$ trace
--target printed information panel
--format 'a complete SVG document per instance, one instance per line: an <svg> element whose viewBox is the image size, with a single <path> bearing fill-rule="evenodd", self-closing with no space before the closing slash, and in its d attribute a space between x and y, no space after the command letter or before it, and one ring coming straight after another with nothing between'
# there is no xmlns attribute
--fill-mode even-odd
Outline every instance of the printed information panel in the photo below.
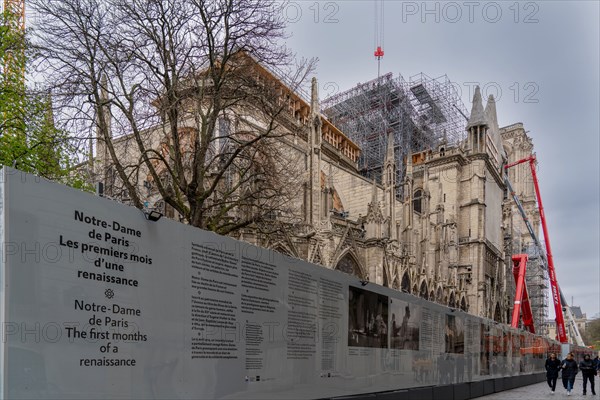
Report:
<svg viewBox="0 0 600 400"><path fill-rule="evenodd" d="M542 355L531 349L541 345L534 336L490 326L489 322L397 291L363 282L354 277L165 219L148 221L142 211L6 168L2 171L0 189L0 234L2 238L0 289L2 336L0 373L3 398L318 398L472 380L537 371L543 367ZM551 343L543 342L544 353Z"/></svg>

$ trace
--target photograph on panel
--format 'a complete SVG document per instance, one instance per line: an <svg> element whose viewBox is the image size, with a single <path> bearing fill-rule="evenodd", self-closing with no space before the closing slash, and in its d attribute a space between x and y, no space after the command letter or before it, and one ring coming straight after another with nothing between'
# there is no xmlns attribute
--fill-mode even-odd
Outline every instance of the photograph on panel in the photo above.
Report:
<svg viewBox="0 0 600 400"><path fill-rule="evenodd" d="M390 347L395 349L412 350L419 350L420 320L421 322L421 307L417 305L407 303L407 302L394 299L390 299L390 310L391 314L390 323L390 334L391 336Z"/></svg>
<svg viewBox="0 0 600 400"><path fill-rule="evenodd" d="M360 347L387 348L388 344L388 328L387 324L388 318L388 297L374 292L351 286L349 289L349 311L348 346Z"/></svg>
<svg viewBox="0 0 600 400"><path fill-rule="evenodd" d="M490 375L490 329L489 325L485 324L481 324L480 335L480 375Z"/></svg>
<svg viewBox="0 0 600 400"><path fill-rule="evenodd" d="M445 353L451 353L464 354L464 340L465 336L464 331L464 321L454 315L446 314L445 337Z"/></svg>

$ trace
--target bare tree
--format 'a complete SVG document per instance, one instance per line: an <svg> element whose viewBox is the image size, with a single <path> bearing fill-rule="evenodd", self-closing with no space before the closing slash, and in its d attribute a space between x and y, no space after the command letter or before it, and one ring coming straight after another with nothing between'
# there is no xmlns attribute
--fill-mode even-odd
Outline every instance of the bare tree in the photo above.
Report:
<svg viewBox="0 0 600 400"><path fill-rule="evenodd" d="M303 126L291 124L284 98L297 89L312 69L314 60L295 63L294 57L281 43L285 36L281 4L271 0L133 0L125 2L118 0L31 0L41 18L33 39L41 55L38 65L52 84L54 99L60 99L63 122L72 129L77 128L85 137L98 136L96 158L106 160L100 169L115 173L114 186L123 188L135 206L141 208L156 194L190 224L226 234L276 215L294 218L291 199L297 196L300 176L296 161L281 145L288 135L302 133ZM272 70L283 70L281 81Z"/></svg>

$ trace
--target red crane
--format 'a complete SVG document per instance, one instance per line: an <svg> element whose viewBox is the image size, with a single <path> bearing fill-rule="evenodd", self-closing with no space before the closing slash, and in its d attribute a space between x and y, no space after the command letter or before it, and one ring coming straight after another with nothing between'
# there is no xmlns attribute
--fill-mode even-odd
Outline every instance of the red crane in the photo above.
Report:
<svg viewBox="0 0 600 400"><path fill-rule="evenodd" d="M377 0L374 2L375 10L375 48L374 55L377 59L378 63L378 79L380 75L380 62L384 55L383 47L384 35L384 4L383 0Z"/></svg>
<svg viewBox="0 0 600 400"><path fill-rule="evenodd" d="M558 285L551 247L546 220L538 182L535 164L536 159L535 154L521 160L508 164L503 168L507 169L526 162L529 162L533 180L544 237L545 241L546 253L548 264L548 271L556 317L557 333L558 338L561 343L568 343L561 300L560 290Z"/></svg>

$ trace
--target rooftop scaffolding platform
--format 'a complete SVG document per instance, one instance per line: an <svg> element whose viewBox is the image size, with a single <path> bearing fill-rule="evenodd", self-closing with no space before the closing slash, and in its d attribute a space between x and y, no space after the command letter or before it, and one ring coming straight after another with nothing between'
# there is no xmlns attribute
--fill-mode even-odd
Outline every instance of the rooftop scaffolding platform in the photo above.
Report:
<svg viewBox="0 0 600 400"><path fill-rule="evenodd" d="M457 144L466 138L465 129L468 113L455 87L446 75L436 78L431 78L423 73L412 76L407 82L400 74L396 78L391 72L380 77L333 96L323 101L322 107L327 118L361 147L362 151L359 161L359 171L366 177L381 182L381 173L387 148L387 133L392 132L394 136L396 164L396 182L401 182L404 176L404 161L408 154L436 147L444 140L449 144Z"/></svg>

